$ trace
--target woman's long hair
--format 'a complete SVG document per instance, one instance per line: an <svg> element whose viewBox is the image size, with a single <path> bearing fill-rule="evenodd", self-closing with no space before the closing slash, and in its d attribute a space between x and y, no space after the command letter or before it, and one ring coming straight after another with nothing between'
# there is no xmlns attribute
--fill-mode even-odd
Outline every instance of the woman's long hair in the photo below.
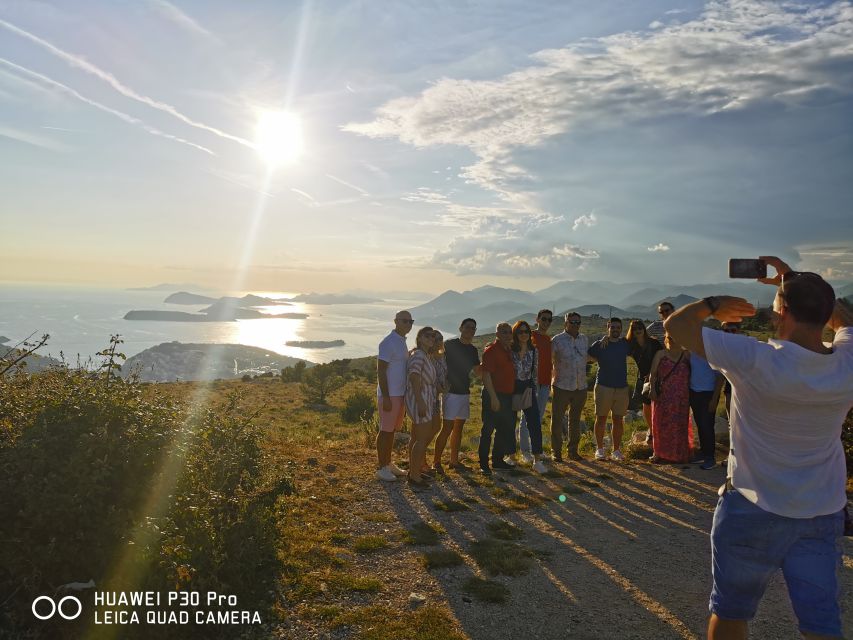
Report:
<svg viewBox="0 0 853 640"><path fill-rule="evenodd" d="M638 347L639 345L636 335L637 331L634 329L639 329L643 334L647 343L650 338L648 334L645 326L641 320L634 320L630 323L626 338L627 342L633 347Z"/></svg>
<svg viewBox="0 0 853 640"><path fill-rule="evenodd" d="M420 349L428 353L428 351L422 347L422 342L423 336L434 331L432 327L426 326L418 331L416 335L416 347L410 352L413 352L418 349Z"/></svg>
<svg viewBox="0 0 853 640"><path fill-rule="evenodd" d="M512 327L512 342L511 349L516 352L521 351L521 344L518 335L518 329L523 327L527 329L528 333L527 344L527 348L532 351L535 347L532 340L532 331L529 324L523 320L518 320Z"/></svg>

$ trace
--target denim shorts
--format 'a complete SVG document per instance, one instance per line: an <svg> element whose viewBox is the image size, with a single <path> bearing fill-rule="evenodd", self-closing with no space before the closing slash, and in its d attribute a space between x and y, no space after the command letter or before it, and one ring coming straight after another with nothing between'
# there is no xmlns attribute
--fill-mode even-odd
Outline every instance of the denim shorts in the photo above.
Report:
<svg viewBox="0 0 853 640"><path fill-rule="evenodd" d="M723 619L748 620L753 618L770 579L778 569L782 570L794 611L798 619L800 631L840 637L842 633L840 607L840 587L837 577L842 555L840 540L843 533L843 512L806 519L787 518L765 511L749 501L736 490L728 490L721 496L715 511L711 536L713 588L710 599L710 611Z"/></svg>

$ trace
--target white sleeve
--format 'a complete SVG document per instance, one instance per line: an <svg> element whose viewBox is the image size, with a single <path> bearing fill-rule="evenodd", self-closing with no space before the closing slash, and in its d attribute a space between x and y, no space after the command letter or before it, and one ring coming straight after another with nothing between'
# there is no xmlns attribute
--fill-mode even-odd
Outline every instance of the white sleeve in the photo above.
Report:
<svg viewBox="0 0 853 640"><path fill-rule="evenodd" d="M389 340L384 339L379 343L378 359L383 361L389 364L393 359L393 349L391 344Z"/></svg>
<svg viewBox="0 0 853 640"><path fill-rule="evenodd" d="M756 364L759 348L767 345L749 336L732 334L703 327L702 336L706 359L712 368L725 372L730 371L742 373L750 371Z"/></svg>
<svg viewBox="0 0 853 640"><path fill-rule="evenodd" d="M844 350L853 352L853 327L845 327L838 330L835 335L832 345L835 350Z"/></svg>

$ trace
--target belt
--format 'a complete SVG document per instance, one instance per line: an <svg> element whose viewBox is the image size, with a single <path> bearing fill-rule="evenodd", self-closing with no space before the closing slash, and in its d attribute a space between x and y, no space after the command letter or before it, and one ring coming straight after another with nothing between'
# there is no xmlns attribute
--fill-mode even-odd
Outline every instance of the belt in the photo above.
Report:
<svg viewBox="0 0 853 640"><path fill-rule="evenodd" d="M730 491L736 489L733 485L730 477L727 477L724 484L719 487L718 494L719 496L723 496L726 491Z"/></svg>

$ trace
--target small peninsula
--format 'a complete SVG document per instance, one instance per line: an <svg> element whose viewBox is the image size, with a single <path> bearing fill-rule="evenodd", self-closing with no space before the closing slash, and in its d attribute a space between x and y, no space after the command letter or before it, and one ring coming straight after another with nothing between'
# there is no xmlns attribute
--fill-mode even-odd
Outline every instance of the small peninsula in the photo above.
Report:
<svg viewBox="0 0 853 640"><path fill-rule="evenodd" d="M292 340L285 343L288 347L297 347L307 349L321 349L345 346L345 341L340 339L327 341L308 340L304 341Z"/></svg>

